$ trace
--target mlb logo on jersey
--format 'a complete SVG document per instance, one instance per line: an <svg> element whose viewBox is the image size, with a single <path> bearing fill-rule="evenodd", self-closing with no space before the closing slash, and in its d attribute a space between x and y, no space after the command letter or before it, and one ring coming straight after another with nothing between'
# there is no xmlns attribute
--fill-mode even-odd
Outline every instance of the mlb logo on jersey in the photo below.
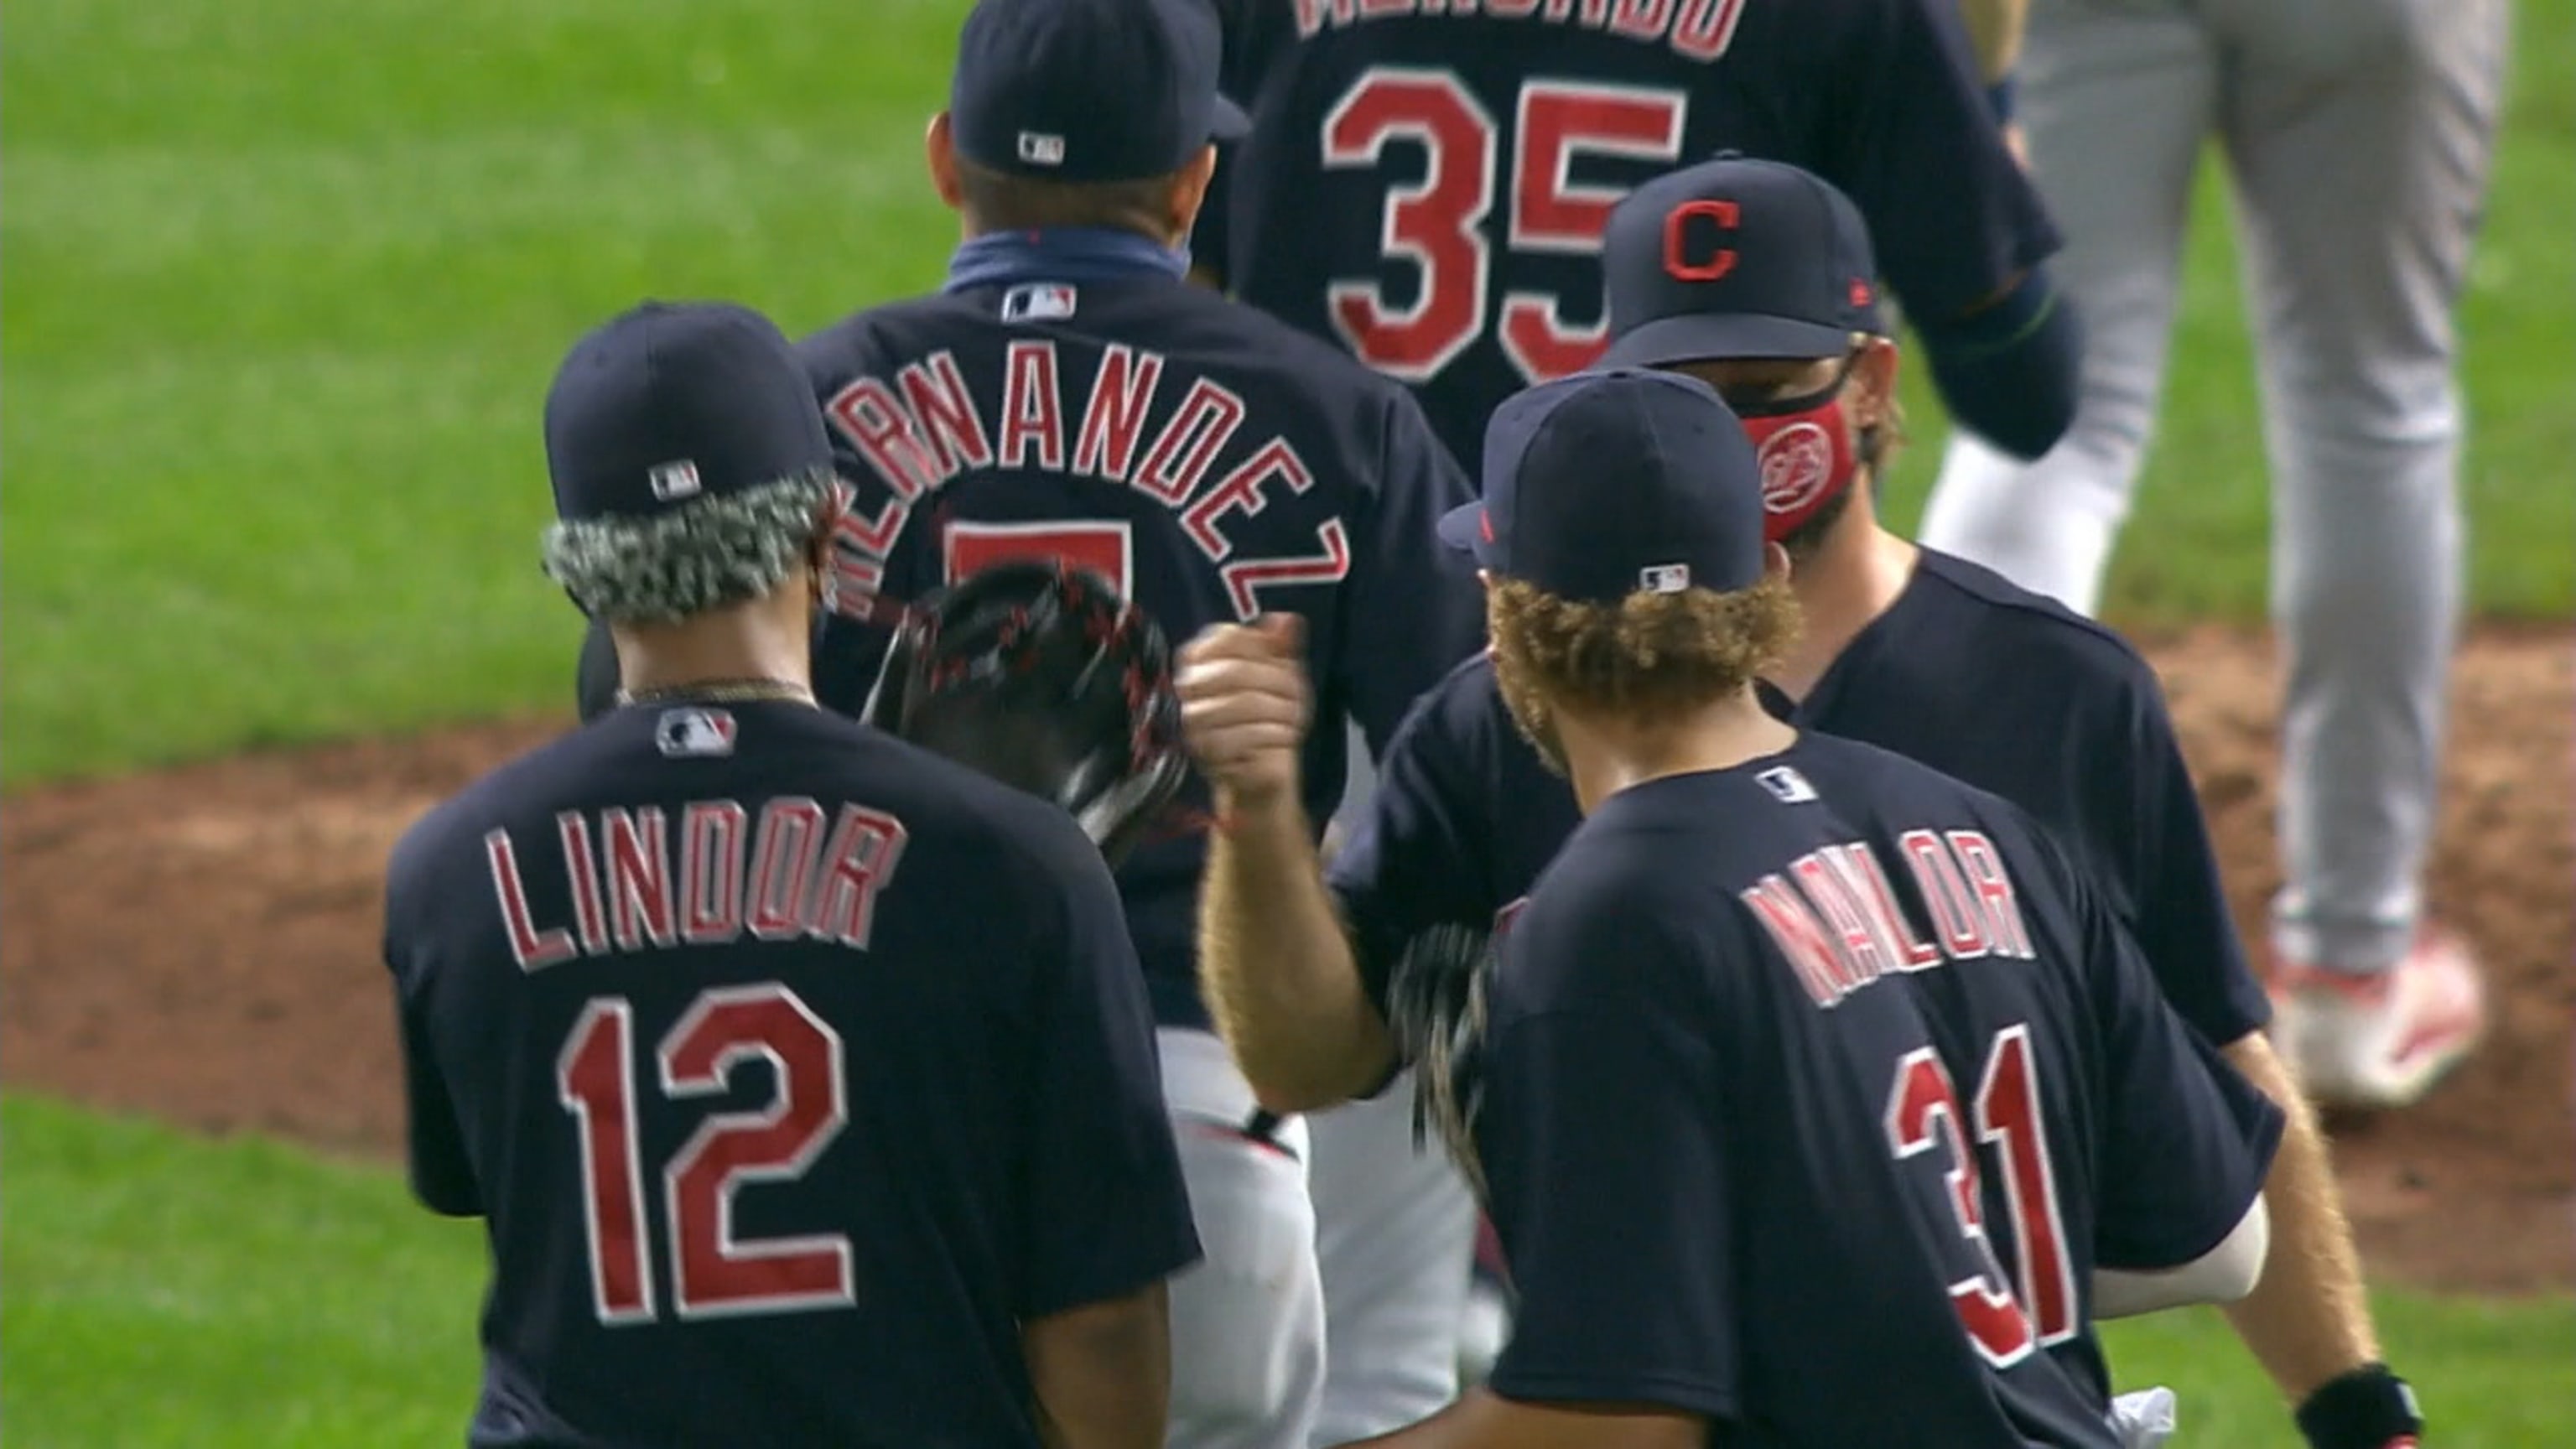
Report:
<svg viewBox="0 0 2576 1449"><path fill-rule="evenodd" d="M1819 797L1809 781L1793 767L1780 766L1762 772L1755 777L1761 785L1783 803L1794 804L1815 802Z"/></svg>
<svg viewBox="0 0 2576 1449"><path fill-rule="evenodd" d="M1078 296L1074 286L1062 283L1037 283L1013 287L1003 296L1000 312L1001 320L1009 323L1060 320L1074 316Z"/></svg>
<svg viewBox="0 0 2576 1449"><path fill-rule="evenodd" d="M689 708L666 711L657 722L655 740L660 752L670 758L699 758L725 756L732 753L738 724L730 713L715 709Z"/></svg>
<svg viewBox="0 0 2576 1449"><path fill-rule="evenodd" d="M649 470L648 479L651 491L656 500L668 502L695 496L702 490L702 481L693 461L683 459L656 465Z"/></svg>
<svg viewBox="0 0 2576 1449"><path fill-rule="evenodd" d="M1642 567L1639 576L1639 588L1644 591L1662 594L1680 593L1690 586L1690 572L1687 564L1674 563Z"/></svg>
<svg viewBox="0 0 2576 1449"><path fill-rule="evenodd" d="M1022 162L1033 165L1058 166L1064 162L1066 150L1066 140L1060 135L1023 131L1017 134L1017 154Z"/></svg>

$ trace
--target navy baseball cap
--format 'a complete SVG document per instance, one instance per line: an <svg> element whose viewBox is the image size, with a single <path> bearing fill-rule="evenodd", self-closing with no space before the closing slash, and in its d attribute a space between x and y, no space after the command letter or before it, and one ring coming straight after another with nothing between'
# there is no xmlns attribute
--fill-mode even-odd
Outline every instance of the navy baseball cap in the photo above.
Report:
<svg viewBox="0 0 2576 1449"><path fill-rule="evenodd" d="M668 303L648 301L594 329L577 342L557 372L544 409L545 440L558 515L566 521L650 518L704 497L728 495L832 466L828 435L807 374L777 326L759 312L730 303Z"/></svg>
<svg viewBox="0 0 2576 1449"><path fill-rule="evenodd" d="M1236 139L1249 128L1244 112L1218 93L1222 31L1206 0L979 0L964 22L948 111L959 154L985 169L1006 174L1078 182L1106 182L1154 177L1177 171L1209 141Z"/></svg>
<svg viewBox="0 0 2576 1449"><path fill-rule="evenodd" d="M1851 333L1885 333L1869 231L1851 200L1820 177L1788 164L1726 155L1666 174L1629 194L1606 221L1603 258L1611 340L1603 365L1660 366L1712 359L1793 359L1838 356L1849 350Z"/></svg>
<svg viewBox="0 0 2576 1449"><path fill-rule="evenodd" d="M1618 367L1574 374L1518 393L1496 409L1485 434L1483 500L1444 514L1438 527L1442 541L1471 554L1493 575L1525 581L1550 595L1577 602L1616 602L1639 590L1670 593L1693 587L1725 592L1746 588L1763 578L1766 555L1759 463L1741 423L1712 387L1688 375Z"/></svg>

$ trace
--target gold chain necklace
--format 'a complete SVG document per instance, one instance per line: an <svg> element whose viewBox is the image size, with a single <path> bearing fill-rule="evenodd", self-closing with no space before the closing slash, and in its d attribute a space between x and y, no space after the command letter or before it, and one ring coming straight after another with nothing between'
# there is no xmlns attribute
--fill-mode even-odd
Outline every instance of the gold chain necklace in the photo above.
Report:
<svg viewBox="0 0 2576 1449"><path fill-rule="evenodd" d="M783 701L815 705L815 697L808 686L774 679L757 678L733 680L707 680L640 690L620 690L616 698L620 705L668 703Z"/></svg>

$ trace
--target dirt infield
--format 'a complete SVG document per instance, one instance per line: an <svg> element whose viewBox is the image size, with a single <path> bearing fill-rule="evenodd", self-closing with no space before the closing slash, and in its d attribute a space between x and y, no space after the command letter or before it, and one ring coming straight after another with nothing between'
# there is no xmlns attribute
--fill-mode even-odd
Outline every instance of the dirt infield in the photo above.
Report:
<svg viewBox="0 0 2576 1449"><path fill-rule="evenodd" d="M256 1130L371 1154L396 1149L401 1130L387 988L376 958L378 887L385 853L410 819L483 768L563 727L550 718L299 753L249 756L165 774L23 793L0 806L0 1055L9 1083L221 1131ZM2483 633L2461 657L2435 902L2476 944L2491 971L2497 1022L2484 1052L2434 1097L2407 1115L2333 1123L2347 1193L2376 1275L2423 1285L2500 1292L2576 1284L2576 1087L2570 1028L2576 1014L2576 639L2564 631ZM2272 854L2276 688L2268 645L2212 629L2155 645L2216 832L2240 924L2254 926L2277 877Z"/></svg>

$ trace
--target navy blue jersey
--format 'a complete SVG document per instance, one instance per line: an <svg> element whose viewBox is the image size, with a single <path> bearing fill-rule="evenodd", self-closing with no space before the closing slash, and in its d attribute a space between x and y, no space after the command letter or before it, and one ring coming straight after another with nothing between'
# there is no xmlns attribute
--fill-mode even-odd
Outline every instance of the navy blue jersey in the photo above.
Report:
<svg viewBox="0 0 2576 1449"><path fill-rule="evenodd" d="M1476 1147L1519 1298L1514 1335L1490 1377L1496 1392L1524 1400L1643 1401L1686 1408L1739 1426L1725 1443L1751 1445L2109 1446L2107 1375L2089 1326L2093 1269L2170 1270L2214 1250L2255 1203L2283 1117L2172 1013L2112 915L2024 813L1870 745L1808 734L1787 751L1734 769L1659 779L1612 796L1574 834L1505 929L1490 986Z"/></svg>
<svg viewBox="0 0 2576 1449"><path fill-rule="evenodd" d="M1927 549L1898 600L1849 644L1801 706L1769 694L1772 708L1803 728L1874 743L2011 801L2036 817L2102 892L2183 1017L2214 1044L2231 1044L2268 1021L2268 1005L2234 931L2200 809L2152 668L2114 633L1972 564ZM1482 922L1525 890L1579 819L1572 792L1517 733L1485 659L1465 663L1423 700L1380 763L1378 794L1329 874L1374 973L1413 931L1438 920Z"/></svg>
<svg viewBox="0 0 2576 1449"><path fill-rule="evenodd" d="M1888 284L1912 315L1946 321L1998 293L2060 244L2037 196L2000 138L1953 0L1219 0L1227 19L1227 86L1254 124L1220 162L1222 197L1201 214L1196 259L1241 297L1414 386L1441 437L1473 468L1490 410L1512 391L1586 367L1607 344L1598 250L1605 219L1625 192L1662 171L1730 149L1803 167L1847 192L1865 218Z"/></svg>
<svg viewBox="0 0 2576 1449"><path fill-rule="evenodd" d="M1318 718L1303 764L1307 807L1317 822L1329 818L1345 787L1346 719L1380 752L1411 701L1481 642L1482 608L1471 573L1435 539L1436 518L1474 493L1403 390L1257 312L1166 276L1113 281L973 287L863 312L799 344L831 419L842 472L854 494L836 549L835 607L854 614L879 593L907 600L997 559L1044 553L1097 570L1154 616L1176 646L1206 626L1278 611L1304 616ZM1205 1026L1192 960L1202 836L1146 843L1121 864L1119 880L1159 1021ZM884 628L841 616L826 621L816 658L825 702L854 711L864 702L888 636Z"/></svg>
<svg viewBox="0 0 2576 1449"><path fill-rule="evenodd" d="M475 1445L1037 1444L1019 1322L1134 1292L1195 1260L1198 1251L1164 1107L1152 1029L1113 888L1097 852L1062 812L826 711L785 703L630 706L500 769L424 818L397 847L389 871L385 953L398 985L416 1193L435 1211L486 1218L494 1269L483 1318L485 1374Z"/></svg>

